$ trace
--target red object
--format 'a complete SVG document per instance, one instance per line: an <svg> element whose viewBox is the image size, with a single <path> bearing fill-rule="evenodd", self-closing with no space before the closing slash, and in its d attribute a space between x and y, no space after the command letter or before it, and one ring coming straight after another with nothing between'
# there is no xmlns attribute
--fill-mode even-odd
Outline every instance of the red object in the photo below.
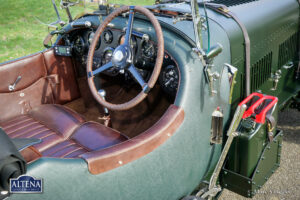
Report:
<svg viewBox="0 0 300 200"><path fill-rule="evenodd" d="M270 96L259 93L253 93L244 100L238 105L240 106L244 104L247 105L247 103L253 99L253 98L258 97L258 100L254 103L248 107L243 116L243 119L247 118L254 114L255 116L255 121L258 123L264 124L265 122L266 115L269 110L273 108L274 105L278 102L278 98L273 96ZM266 100L271 100L258 114L256 113L255 112L256 109L263 104Z"/></svg>

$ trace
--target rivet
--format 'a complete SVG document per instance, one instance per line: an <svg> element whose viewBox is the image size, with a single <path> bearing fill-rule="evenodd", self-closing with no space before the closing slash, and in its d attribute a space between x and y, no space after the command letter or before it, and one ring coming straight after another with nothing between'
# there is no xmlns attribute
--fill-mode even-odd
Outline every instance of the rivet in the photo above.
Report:
<svg viewBox="0 0 300 200"><path fill-rule="evenodd" d="M227 184L223 185L226 187L227 187Z"/></svg>
<svg viewBox="0 0 300 200"><path fill-rule="evenodd" d="M166 135L169 137L172 135L169 133Z"/></svg>
<svg viewBox="0 0 300 200"><path fill-rule="evenodd" d="M226 171L224 171L225 176L228 172Z"/></svg>
<svg viewBox="0 0 300 200"><path fill-rule="evenodd" d="M21 94L20 92L20 97L24 97L25 95L26 94L22 92Z"/></svg>
<svg viewBox="0 0 300 200"><path fill-rule="evenodd" d="M121 161L117 162L121 165L124 163Z"/></svg>

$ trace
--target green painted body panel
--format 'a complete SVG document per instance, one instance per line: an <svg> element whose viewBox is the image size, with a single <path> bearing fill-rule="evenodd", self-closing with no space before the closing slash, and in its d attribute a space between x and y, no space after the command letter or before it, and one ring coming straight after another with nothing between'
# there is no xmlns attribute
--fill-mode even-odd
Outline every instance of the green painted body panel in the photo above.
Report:
<svg viewBox="0 0 300 200"><path fill-rule="evenodd" d="M265 94L279 97L279 107L282 107L287 100L300 91L300 82L294 79L298 61L297 54L297 47L293 49L293 53L287 58L285 63L279 63L280 53L280 45L287 41L296 34L295 39L290 42L298 44L299 16L299 3L295 0L262 0L245 4L237 6L229 7L230 11L234 13L245 26L249 34L251 45L251 69L258 65L255 69L252 69L251 78L252 83L251 88L251 92L260 91ZM231 61L232 65L238 68L240 73L237 79L237 83L233 96L234 106L245 97L245 76L245 69L244 39L241 29L233 19L225 17L215 13L209 13L210 17L218 22L225 30L230 40L231 50ZM269 78L277 69L282 69L282 77L279 82L278 89L272 92L273 83ZM265 67L267 60L263 58L271 53L271 73L265 69L258 70ZM295 65L289 69L282 68L289 61L294 61ZM289 46L283 51L287 53ZM263 76L266 72L266 77Z"/></svg>

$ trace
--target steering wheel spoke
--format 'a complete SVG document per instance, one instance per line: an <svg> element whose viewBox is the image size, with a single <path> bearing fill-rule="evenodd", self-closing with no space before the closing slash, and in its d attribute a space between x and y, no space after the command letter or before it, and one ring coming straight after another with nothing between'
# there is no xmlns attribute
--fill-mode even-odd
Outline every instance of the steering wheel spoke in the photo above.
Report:
<svg viewBox="0 0 300 200"><path fill-rule="evenodd" d="M112 62L110 62L93 71L92 72L92 73L88 75L91 77L103 72L104 71L112 67L113 67L113 66Z"/></svg>
<svg viewBox="0 0 300 200"><path fill-rule="evenodd" d="M150 90L150 89L147 83L146 83L141 75L135 67L136 66L132 65L128 68L129 71L132 75L142 88L144 92L144 93L148 93Z"/></svg>
<svg viewBox="0 0 300 200"><path fill-rule="evenodd" d="M129 16L128 23L126 31L124 44L127 45L132 45L130 44L131 42L131 38L133 26L134 16L134 8L135 8L134 6L130 6Z"/></svg>

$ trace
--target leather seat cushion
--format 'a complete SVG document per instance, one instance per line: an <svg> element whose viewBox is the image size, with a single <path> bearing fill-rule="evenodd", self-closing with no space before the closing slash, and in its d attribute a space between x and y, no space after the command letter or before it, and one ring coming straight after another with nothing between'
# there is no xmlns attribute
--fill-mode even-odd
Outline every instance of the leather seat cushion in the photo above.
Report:
<svg viewBox="0 0 300 200"><path fill-rule="evenodd" d="M85 122L85 119L77 113L73 111L66 107L59 105L48 104L37 107L31 111L28 115L29 116L34 119L40 123L45 125L49 128L60 134L63 138L67 138L71 136L75 129L79 127L81 124Z"/></svg>
<svg viewBox="0 0 300 200"><path fill-rule="evenodd" d="M103 149L108 147L122 142L127 140L128 138L115 130L105 126L104 125L93 122L87 122L79 127L73 134L71 138L72 139L83 146L91 151L94 151L99 149Z"/></svg>
<svg viewBox="0 0 300 200"><path fill-rule="evenodd" d="M109 128L103 125L93 122L86 122L77 129L76 129L69 140L61 142L43 152L43 156L49 157L70 158L75 158L85 153L97 150L106 148L120 143L129 139L115 130Z"/></svg>
<svg viewBox="0 0 300 200"><path fill-rule="evenodd" d="M23 115L15 118L11 120L4 122L0 122L0 125L6 133L7 133L9 137L14 138L33 138L42 139L43 141L42 143L35 145L36 149L40 151L41 152L46 149L64 140L64 138L56 133L56 132L50 129L36 120L27 115Z"/></svg>
<svg viewBox="0 0 300 200"><path fill-rule="evenodd" d="M45 157L68 158L76 158L85 153L109 147L127 140L128 138L115 130L94 122L86 122L80 115L65 107L60 105L52 105L48 104L37 107L27 114L19 116L4 122L0 122L0 125L7 134L12 138L35 138L42 139L42 143L33 146L43 155Z"/></svg>
<svg viewBox="0 0 300 200"><path fill-rule="evenodd" d="M36 148L41 152L50 147L63 141L69 137L73 132L77 128L85 121L81 116L71 110L59 105L53 105L47 104L35 108L27 114L15 117L15 118L2 122L0 122L0 125L7 134L12 138L35 138L42 139L42 143L35 145Z"/></svg>

